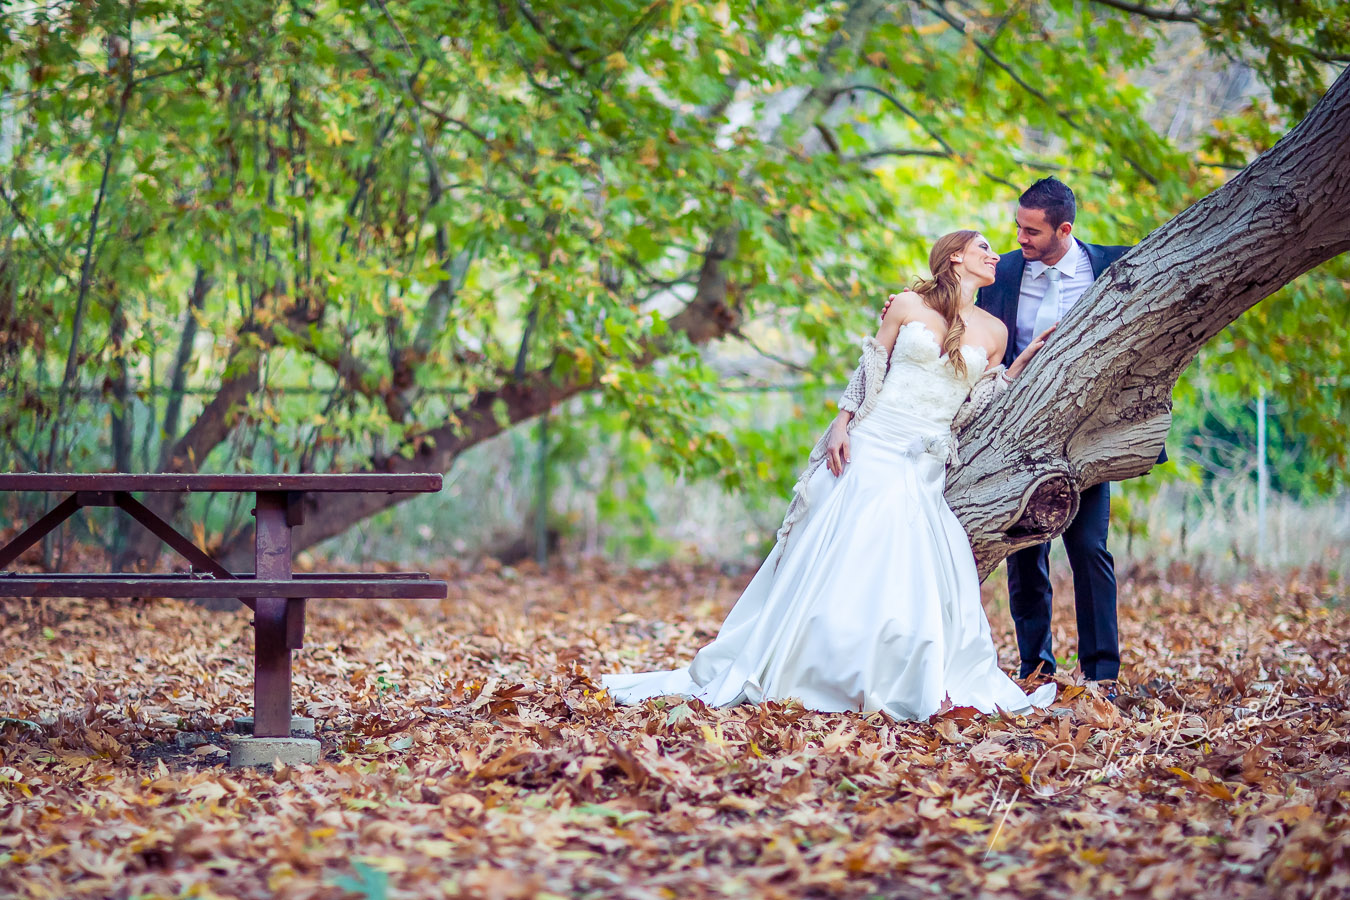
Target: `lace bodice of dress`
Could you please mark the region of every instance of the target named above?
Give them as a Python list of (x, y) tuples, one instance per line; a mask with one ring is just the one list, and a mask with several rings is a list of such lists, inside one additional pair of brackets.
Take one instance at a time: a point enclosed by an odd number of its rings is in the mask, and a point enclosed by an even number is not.
[(877, 404), (891, 406), (909, 415), (920, 417), (943, 429), (949, 428), (956, 413), (987, 365), (987, 354), (983, 347), (965, 344), (961, 349), (967, 368), (965, 378), (960, 377), (946, 356), (942, 354), (936, 335), (923, 323), (915, 321), (901, 327), (892, 351), (889, 367)]

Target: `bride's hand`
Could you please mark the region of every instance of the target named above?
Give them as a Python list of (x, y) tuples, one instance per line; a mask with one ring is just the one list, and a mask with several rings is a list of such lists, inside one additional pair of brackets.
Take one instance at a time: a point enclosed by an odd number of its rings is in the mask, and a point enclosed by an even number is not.
[(826, 462), (828, 470), (837, 477), (843, 472), (844, 464), (851, 461), (850, 439), (847, 427), (847, 420), (840, 417), (835, 419), (831, 426), (829, 437), (827, 441), (827, 455)]
[(1057, 325), (1052, 325), (1029, 344), (1007, 369), (1006, 374), (1007, 378), (1012, 379), (1020, 375), (1030, 361), (1045, 344), (1051, 333), (1055, 331)]

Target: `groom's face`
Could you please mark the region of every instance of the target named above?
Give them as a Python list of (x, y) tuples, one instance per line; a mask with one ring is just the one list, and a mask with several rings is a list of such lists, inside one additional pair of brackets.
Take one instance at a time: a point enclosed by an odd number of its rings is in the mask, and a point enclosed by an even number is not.
[(1048, 264), (1055, 264), (1063, 255), (1072, 226), (1068, 223), (1061, 224), (1058, 229), (1052, 227), (1044, 210), (1024, 207), (1019, 205), (1016, 213), (1017, 241), (1023, 252), (1024, 259), (1028, 261), (1042, 260)]

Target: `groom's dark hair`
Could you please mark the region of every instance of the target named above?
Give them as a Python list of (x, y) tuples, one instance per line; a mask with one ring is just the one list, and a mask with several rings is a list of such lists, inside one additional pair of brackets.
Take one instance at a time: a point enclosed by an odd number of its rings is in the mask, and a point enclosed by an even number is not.
[(1019, 198), (1019, 205), (1025, 208), (1043, 210), (1051, 228), (1057, 229), (1062, 223), (1074, 223), (1076, 211), (1076, 201), (1072, 189), (1054, 177), (1046, 177), (1032, 184)]

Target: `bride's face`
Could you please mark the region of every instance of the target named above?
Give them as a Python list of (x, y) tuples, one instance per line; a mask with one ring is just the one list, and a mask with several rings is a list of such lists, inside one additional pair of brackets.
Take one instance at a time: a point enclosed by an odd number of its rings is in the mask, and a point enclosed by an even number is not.
[(966, 246), (961, 253), (952, 257), (957, 276), (964, 280), (969, 280), (981, 287), (994, 283), (996, 266), (1000, 256), (993, 252), (987, 239), (981, 234), (977, 234)]

